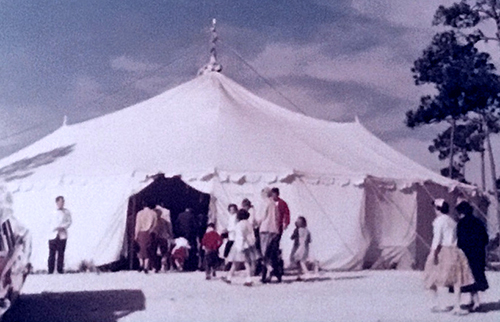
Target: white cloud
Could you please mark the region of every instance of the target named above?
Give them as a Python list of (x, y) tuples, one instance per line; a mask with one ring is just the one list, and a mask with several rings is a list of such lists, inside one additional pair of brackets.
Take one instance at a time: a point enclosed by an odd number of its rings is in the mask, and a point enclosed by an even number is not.
[(387, 20), (393, 23), (409, 27), (420, 28), (430, 28), (434, 14), (439, 5), (449, 5), (459, 1), (457, 0), (413, 0), (409, 1), (393, 0), (352, 0), (352, 7), (361, 13), (368, 16), (372, 16), (383, 20)]
[(417, 100), (424, 93), (424, 89), (415, 87), (411, 72), (411, 64), (398, 58), (396, 52), (387, 46), (380, 46), (360, 53), (335, 57), (328, 57), (321, 53), (320, 45), (310, 45), (300, 47), (276, 43), (269, 46), (250, 63), (266, 76), (270, 78), (294, 75), (301, 76), (305, 75), (324, 80), (358, 83), (399, 98), (407, 100)]
[(118, 57), (111, 59), (110, 63), (112, 68), (116, 70), (121, 70), (129, 72), (139, 73), (154, 70), (158, 68), (159, 64), (145, 63), (123, 55), (123, 56)]

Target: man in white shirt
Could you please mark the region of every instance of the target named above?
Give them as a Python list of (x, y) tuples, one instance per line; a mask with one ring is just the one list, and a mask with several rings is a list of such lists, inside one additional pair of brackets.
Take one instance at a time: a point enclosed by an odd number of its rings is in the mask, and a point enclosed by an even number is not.
[(71, 214), (68, 209), (64, 208), (65, 201), (63, 196), (57, 196), (56, 201), (57, 209), (50, 219), (49, 247), (48, 270), (48, 274), (53, 274), (55, 266), (55, 260), (57, 255), (57, 270), (62, 275), (64, 267), (64, 256), (68, 234), (67, 236), (67, 230), (72, 223)]

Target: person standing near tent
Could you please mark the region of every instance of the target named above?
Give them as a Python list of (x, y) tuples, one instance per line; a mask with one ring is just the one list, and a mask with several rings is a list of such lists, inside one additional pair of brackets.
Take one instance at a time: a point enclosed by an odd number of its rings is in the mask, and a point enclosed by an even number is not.
[(290, 211), (288, 205), (284, 200), (280, 198), (280, 193), (279, 188), (275, 187), (271, 189), (271, 194), (273, 201), (274, 201), (277, 208), (277, 223), (279, 231), (279, 235), (280, 239), (283, 232), (287, 228), (290, 223)]
[(485, 275), (486, 257), (486, 247), (489, 241), (487, 231), (482, 221), (473, 215), (473, 208), (468, 202), (462, 201), (456, 208), (460, 218), (457, 227), (457, 246), (465, 253), (474, 278), (475, 284), (465, 286), (460, 290), (464, 293), (471, 293), (471, 302), (470, 311), (478, 311), (480, 307), (479, 291), (485, 291), (489, 286)]
[(158, 272), (160, 270), (167, 271), (170, 267), (170, 253), (173, 243), (174, 238), (173, 234), (170, 214), (169, 210), (158, 205), (154, 210), (157, 214), (157, 221), (152, 233), (154, 241), (153, 251), (160, 255), (159, 263), (155, 263), (155, 268)]
[(307, 267), (307, 261), (309, 258), (309, 246), (311, 242), (311, 235), (307, 227), (307, 221), (304, 216), (299, 216), (296, 221), (295, 224), (296, 227), (291, 237), (294, 242), (290, 257), (290, 262), (299, 264), (298, 271), (297, 280), (302, 280), (302, 276), (303, 274), (306, 278), (310, 276), (310, 273)]
[(136, 217), (135, 232), (135, 240), (139, 247), (138, 254), (137, 254), (139, 261), (139, 270), (140, 272), (144, 270), (145, 273), (148, 273), (150, 261), (152, 250), (151, 248), (152, 244), (152, 232), (156, 224), (157, 219), (157, 215), (153, 208), (155, 208), (155, 204), (147, 204), (142, 210), (138, 212)]
[(186, 210), (178, 215), (176, 223), (176, 228), (178, 237), (182, 237), (186, 239), (190, 246), (189, 256), (185, 264), (184, 270), (191, 271), (198, 269), (198, 262), (199, 264), (197, 248), (198, 249), (197, 235), (198, 231), (198, 222), (193, 210), (190, 208), (186, 208)]
[[(469, 312), (460, 308), (461, 287), (472, 284), (474, 280), (465, 255), (462, 250), (457, 247), (457, 225), (454, 219), (449, 216), (449, 204), (443, 199), (435, 199), (434, 204), (436, 213), (436, 217), (432, 224), (433, 226), (433, 238), (430, 252), (426, 262), (424, 271), (425, 275), (424, 279), (426, 288), (431, 289), (435, 295), (437, 303), (440, 299), (438, 293), (439, 289), (453, 287), (455, 296), (455, 304), (452, 311), (454, 315), (464, 315)], [(439, 303), (431, 309), (434, 312), (443, 312), (450, 311), (451, 309)]]
[[(268, 188), (264, 188), (262, 191), (262, 195), (264, 203), (263, 212), (261, 219), (259, 231), (260, 235), (261, 249), (263, 257), (262, 277), (261, 280), (264, 284), (268, 282), (267, 273), (269, 270), (271, 277), (275, 273), (279, 271), (277, 265), (279, 261), (279, 245), (282, 231), (278, 223), (278, 209), (272, 197), (272, 191)], [(281, 281), (281, 276), (278, 274), (277, 279)]]
[(238, 208), (236, 204), (229, 204), (227, 210), (228, 208), (228, 218), (227, 222), (226, 231), (222, 236), (227, 238), (227, 241), (224, 248), (223, 256), (227, 259), (235, 240), (235, 229), (237, 221), (237, 216)]
[(50, 219), (50, 230), (48, 245), (49, 243), (48, 272), (49, 274), (53, 274), (55, 266), (55, 259), (57, 255), (57, 272), (63, 275), (64, 265), (64, 258), (68, 234), (67, 230), (71, 226), (72, 220), (70, 211), (64, 207), (65, 205), (65, 200), (63, 196), (58, 196), (55, 200), (57, 207), (57, 209)]
[(248, 198), (243, 199), (241, 204), (241, 208), (246, 210), (249, 214), (249, 217), (248, 221), (253, 229), (255, 239), (254, 252), (255, 259), (252, 263), (252, 275), (256, 274), (257, 268), (257, 262), (260, 262), (262, 257), (261, 252), (260, 245), (259, 226), (258, 221), (256, 215), (255, 207), (254, 207)]
[(202, 239), (201, 244), (205, 251), (204, 263), (205, 269), (206, 279), (208, 280), (216, 276), (216, 269), (219, 262), (219, 249), (222, 244), (222, 239), (220, 235), (215, 231), (215, 224), (211, 223), (207, 225), (206, 232)]
[(222, 280), (229, 284), (230, 284), (235, 271), (236, 271), (236, 263), (244, 263), (245, 268), (246, 278), (244, 285), (249, 286), (253, 285), (251, 278), (251, 270), (252, 264), (255, 259), (255, 252), (254, 248), (255, 242), (255, 238), (252, 226), (248, 220), (250, 214), (244, 209), (239, 209), (237, 215), (237, 222), (235, 228), (235, 237), (234, 244), (230, 253), (228, 259), (232, 264), (227, 276)]

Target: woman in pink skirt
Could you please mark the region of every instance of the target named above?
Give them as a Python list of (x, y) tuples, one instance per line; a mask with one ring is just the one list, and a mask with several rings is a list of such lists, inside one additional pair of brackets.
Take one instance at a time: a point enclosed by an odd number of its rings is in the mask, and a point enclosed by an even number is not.
[(466, 315), (468, 311), (460, 309), (461, 287), (475, 283), (466, 258), (462, 250), (457, 247), (456, 223), (454, 219), (449, 216), (449, 204), (443, 199), (435, 199), (434, 204), (436, 211), (436, 217), (433, 223), (433, 239), (430, 252), (425, 265), (425, 286), (433, 291), (437, 302), (439, 302), (438, 289), (442, 291), (446, 288), (453, 287), (455, 296), (455, 304), (453, 308), (444, 306), (440, 304), (432, 308), (432, 312), (446, 312), (451, 310), (454, 315)]

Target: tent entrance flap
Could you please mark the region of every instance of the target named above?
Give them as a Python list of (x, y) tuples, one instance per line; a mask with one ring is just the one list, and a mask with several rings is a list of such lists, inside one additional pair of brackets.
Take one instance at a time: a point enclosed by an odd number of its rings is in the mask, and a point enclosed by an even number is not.
[(205, 231), (207, 222), (210, 199), (210, 195), (199, 191), (190, 186), (183, 181), (180, 176), (175, 176), (167, 179), (163, 174), (159, 174), (154, 177), (154, 181), (142, 190), (129, 198), (127, 216), (126, 237), (126, 251), (128, 259), (128, 268), (131, 269), (135, 268), (137, 264), (137, 260), (134, 248), (134, 236), (136, 217), (137, 213), (147, 204), (153, 204), (160, 205), (170, 210), (174, 233), (177, 238), (176, 220), (179, 214), (183, 212), (188, 208), (192, 209), (198, 220), (197, 230), (199, 236)]

